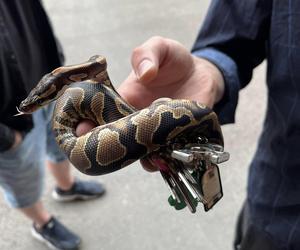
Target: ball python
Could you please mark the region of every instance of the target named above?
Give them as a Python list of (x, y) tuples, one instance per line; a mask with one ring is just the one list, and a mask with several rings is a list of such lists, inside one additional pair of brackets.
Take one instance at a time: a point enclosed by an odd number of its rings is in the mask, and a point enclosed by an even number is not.
[[(80, 171), (89, 175), (99, 175), (109, 173), (120, 169), (139, 159), (148, 157), (152, 154), (168, 154), (168, 146), (173, 145), (180, 145), (180, 141), (191, 142), (204, 135), (211, 142), (223, 145), (223, 139), (217, 116), (213, 111), (197, 101), (162, 98), (155, 101), (148, 107), (141, 110), (137, 110), (129, 104), (124, 101), (114, 88), (108, 76), (106, 59), (102, 56), (92, 56), (87, 62), (80, 64), (60, 67), (45, 75), (31, 91), (26, 99), (22, 101), (19, 107), (20, 114), (26, 114), (31, 113), (53, 101), (56, 100), (52, 123), (55, 136), (58, 144), (68, 157), (71, 163)], [(82, 136), (76, 136), (76, 126), (84, 119), (88, 119), (98, 125), (94, 129)]]

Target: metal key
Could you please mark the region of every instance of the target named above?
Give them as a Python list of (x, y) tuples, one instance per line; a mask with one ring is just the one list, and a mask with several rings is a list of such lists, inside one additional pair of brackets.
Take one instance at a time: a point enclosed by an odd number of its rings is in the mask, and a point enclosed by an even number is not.
[(179, 210), (187, 206), (192, 213), (196, 212), (196, 209), (197, 203), (195, 199), (196, 197), (192, 195), (191, 196), (190, 188), (185, 184), (185, 180), (182, 179), (178, 173), (174, 168), (174, 167), (175, 166), (171, 167), (161, 158), (157, 157), (152, 157), (152, 162), (159, 167), (160, 171), (161, 174), (171, 193), (171, 195), (169, 198), (169, 202), (173, 207), (174, 205), (175, 209)]
[[(219, 145), (206, 142), (207, 143), (189, 144), (185, 145), (179, 149), (170, 150), (169, 155), (165, 153), (161, 155), (153, 155), (151, 159), (153, 163), (159, 167), (161, 174), (170, 190), (171, 194), (168, 202), (178, 210), (187, 206), (192, 213), (196, 213), (197, 202), (203, 202), (205, 212), (209, 210), (222, 198), (223, 194), (218, 165), (216, 165), (226, 161), (229, 159), (229, 153), (223, 151), (223, 147)], [(171, 158), (165, 160), (166, 155)]]

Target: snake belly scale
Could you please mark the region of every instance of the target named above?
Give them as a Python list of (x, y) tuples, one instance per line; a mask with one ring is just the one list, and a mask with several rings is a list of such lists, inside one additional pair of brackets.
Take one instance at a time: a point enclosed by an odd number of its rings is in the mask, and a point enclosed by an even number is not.
[[(34, 89), (30, 93), (28, 97), (20, 104), (19, 110), (22, 114), (30, 113), (54, 100), (57, 100), (53, 116), (53, 128), (57, 142), (61, 148), (66, 154), (73, 165), (82, 172), (89, 175), (99, 175), (109, 173), (122, 168), (141, 158), (145, 157), (154, 152), (160, 152), (178, 138), (187, 138), (191, 140), (198, 136), (204, 136), (213, 142), (223, 146), (223, 138), (216, 114), (210, 109), (195, 101), (164, 98), (158, 99), (145, 109), (137, 110), (123, 100), (115, 90), (108, 76), (106, 69), (107, 65), (104, 56), (92, 56), (89, 61), (77, 65), (61, 67), (44, 76)], [(89, 119), (98, 125), (85, 135), (77, 136), (75, 132), (78, 124), (82, 119)]]

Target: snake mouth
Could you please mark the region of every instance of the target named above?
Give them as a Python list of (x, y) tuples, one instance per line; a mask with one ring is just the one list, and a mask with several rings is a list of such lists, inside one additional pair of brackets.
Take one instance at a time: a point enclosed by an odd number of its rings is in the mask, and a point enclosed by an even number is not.
[(17, 106), (16, 108), (18, 112), (18, 114), (16, 115), (30, 114), (32, 113), (37, 109), (35, 105), (31, 104), (26, 104), (22, 102), (21, 103), (18, 108)]

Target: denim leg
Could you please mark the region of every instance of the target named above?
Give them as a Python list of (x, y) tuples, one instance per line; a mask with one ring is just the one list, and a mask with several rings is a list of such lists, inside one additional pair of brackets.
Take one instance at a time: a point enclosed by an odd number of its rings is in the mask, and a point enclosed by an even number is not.
[(47, 149), (47, 156), (48, 160), (54, 163), (58, 163), (63, 161), (67, 159), (66, 155), (65, 155), (56, 142), (54, 134), (52, 130), (52, 116), (54, 107), (54, 103), (49, 104), (47, 107), (44, 111), (44, 115), (47, 122), (46, 129), (47, 129), (46, 133), (47, 137), (47, 143), (46, 141)]
[(45, 128), (45, 123), (41, 109), (33, 114), (34, 127), (26, 136), (19, 146), (13, 149), (0, 153), (0, 185), (3, 189), (3, 192), (6, 200), (10, 206), (17, 208), (27, 207), (32, 205), (40, 199), (43, 190), (44, 168), (45, 145), (46, 141)]

